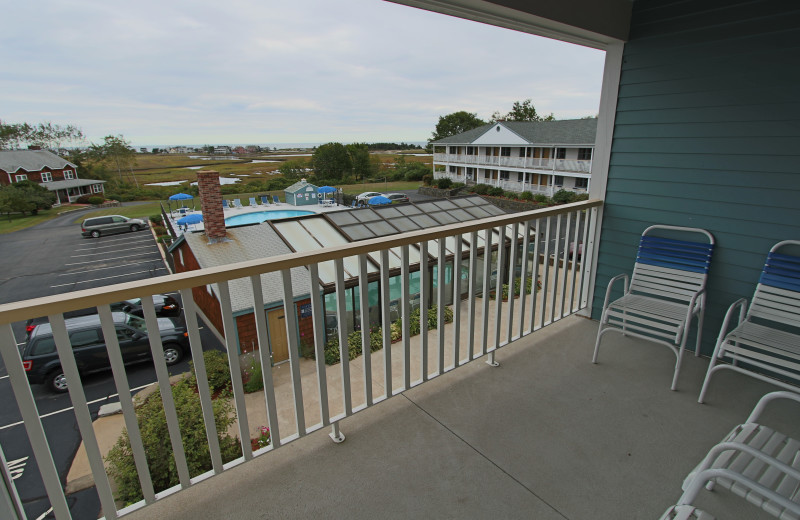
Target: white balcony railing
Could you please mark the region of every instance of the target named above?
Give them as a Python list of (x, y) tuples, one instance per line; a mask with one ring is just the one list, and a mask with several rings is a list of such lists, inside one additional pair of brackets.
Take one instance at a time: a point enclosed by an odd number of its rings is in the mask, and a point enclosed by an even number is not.
[(511, 157), (438, 153), (434, 155), (434, 162), (482, 166), (527, 168), (565, 172), (590, 173), (592, 160), (564, 159)]
[[(47, 315), (53, 327), (58, 354), (68, 382), (69, 393), (105, 518), (114, 518), (138, 509), (317, 430), (331, 426), (331, 437), (341, 438), (337, 421), (473, 360), (485, 357), (492, 363), (496, 349), (587, 307), (594, 266), (586, 260), (593, 258), (593, 239), (602, 201), (592, 200), (541, 210), (499, 216), (347, 244), (318, 251), (291, 254), (21, 302), (0, 305), (0, 351), (48, 497), (57, 520), (71, 518), (67, 500), (18, 350), (11, 323)], [(149, 336), (170, 439), (180, 484), (170, 489), (154, 489), (110, 309), (111, 303), (141, 297), (147, 330), (159, 330), (150, 294), (180, 291), (213, 469), (198, 475), (190, 474), (169, 378), (158, 334)], [(94, 430), (86, 398), (64, 323), (64, 312), (96, 306), (104, 329), (109, 357), (144, 500), (118, 510)], [(290, 390), (278, 392), (270, 368), (263, 369), (263, 411), (272, 435), (272, 444), (253, 452), (239, 359), (229, 287), (233, 280), (244, 279), (253, 287), (253, 309), (265, 308), (260, 275), (273, 272), (281, 273), (289, 352)], [(344, 259), (355, 257), (360, 267), (355, 297), (360, 298), (360, 323), (370, 323), (366, 257), (376, 252), (379, 256), (381, 351), (349, 361), (347, 327), (337, 327), (341, 362), (333, 374), (324, 363), (325, 311), (319, 277), (321, 264), (334, 264), (338, 324), (346, 321)], [(232, 395), (242, 456), (223, 465), (200, 337), (193, 288), (204, 288), (213, 283), (218, 287), (225, 341), (232, 377)], [(309, 269), (316, 372), (300, 373), (300, 344), (291, 268)], [(447, 338), (444, 325), (429, 334), (426, 319), (421, 319), (421, 333), (413, 348), (421, 351), (416, 364), (412, 363), (409, 327), (412, 306), (418, 301), (424, 317), (432, 303), (438, 305), (438, 324), (444, 323), (444, 306), (450, 301), (456, 322)], [(541, 289), (517, 298), (488, 298), (499, 275), (513, 287), (513, 278), (541, 283)], [(410, 248), (419, 249), (420, 263), (420, 294), (410, 293)], [(259, 344), (269, 345), (265, 312), (254, 313)], [(392, 312), (400, 314), (402, 337), (398, 343), (392, 343)], [(400, 301), (390, 302), (390, 271), (402, 286)], [(270, 367), (270, 353), (266, 347), (257, 350), (262, 367)], [(455, 257), (463, 268), (450, 271), (455, 283), (446, 283), (445, 274)], [(389, 249), (399, 252), (400, 268), (390, 269)], [(459, 320), (465, 320), (473, 334), (461, 338)], [(351, 378), (350, 366), (355, 364), (363, 375), (358, 382)], [(578, 243), (583, 243), (585, 255), (571, 260), (570, 251), (579, 251)], [(368, 332), (362, 336), (363, 352), (370, 352)], [(2, 473), (9, 475), (4, 460), (0, 457)], [(14, 502), (14, 493), (7, 493), (5, 503)], [(433, 284), (432, 267), (436, 267), (438, 283)], [(21, 509), (18, 498), (9, 510)], [(372, 363), (372, 356), (379, 356), (382, 362)], [(426, 252), (437, 251), (434, 259)]]

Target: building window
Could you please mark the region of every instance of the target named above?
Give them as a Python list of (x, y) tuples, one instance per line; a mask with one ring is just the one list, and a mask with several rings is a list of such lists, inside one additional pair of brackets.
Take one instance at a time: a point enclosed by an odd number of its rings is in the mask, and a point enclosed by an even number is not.
[(94, 193), (98, 193), (102, 192), (102, 185), (100, 184), (96, 184), (92, 185), (92, 192)]
[(459, 152), (459, 148), (457, 147), (450, 147), (450, 153), (453, 154), (458, 154)]
[(554, 176), (554, 185), (559, 186), (563, 186), (564, 182), (564, 177), (562, 176)]
[(20, 174), (15, 176), (15, 182), (18, 182), (27, 180), (27, 175), (25, 174)]
[(501, 170), (500, 173), (500, 180), (509, 180), (509, 172), (507, 171)]
[(50, 172), (44, 172), (44, 171), (40, 173), (42, 183), (51, 182), (52, 180), (52, 173)]
[(484, 173), (484, 179), (489, 179), (490, 177), (490, 170), (485, 170)]
[(467, 155), (477, 155), (477, 147), (468, 146), (466, 152)]
[(523, 182), (523, 173), (521, 172), (519, 172), (517, 181), (521, 183)]
[(576, 178), (575, 181), (575, 188), (581, 188), (585, 189), (588, 188), (588, 179), (586, 178)]
[(475, 168), (468, 168), (470, 167), (466, 168), (466, 177), (467, 179), (472, 180), (474, 177), (475, 172)]
[(590, 148), (579, 148), (578, 151), (578, 160), (591, 160), (592, 158), (592, 149)]
[(521, 147), (520, 149), (519, 147), (519, 157), (524, 158), (525, 156), (525, 151), (526, 149)]
[(455, 174), (457, 173), (457, 169), (456, 166), (451, 165), (449, 168), (450, 173)]
[(501, 156), (506, 157), (510, 157), (511, 153), (511, 148), (509, 147), (501, 147)]
[(556, 159), (565, 159), (566, 157), (566, 148), (556, 148)]
[(64, 178), (68, 180), (74, 178), (74, 174), (72, 170), (64, 170)]

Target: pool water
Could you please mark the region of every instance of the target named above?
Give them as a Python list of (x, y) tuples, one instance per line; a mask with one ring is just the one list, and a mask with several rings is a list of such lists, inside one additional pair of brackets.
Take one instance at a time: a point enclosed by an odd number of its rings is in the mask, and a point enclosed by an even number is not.
[(233, 216), (225, 219), (226, 226), (232, 226), (248, 224), (260, 223), (267, 220), (271, 220), (287, 218), (315, 214), (311, 211), (295, 210), (274, 210), (270, 211), (264, 211), (248, 213), (240, 215)]

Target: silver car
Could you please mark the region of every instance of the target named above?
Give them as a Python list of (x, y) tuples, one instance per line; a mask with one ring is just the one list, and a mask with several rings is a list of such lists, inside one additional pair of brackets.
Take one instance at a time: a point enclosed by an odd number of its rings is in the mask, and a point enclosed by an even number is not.
[(137, 231), (148, 228), (148, 224), (146, 220), (131, 218), (119, 215), (106, 215), (108, 216), (94, 217), (84, 220), (81, 227), (83, 237), (89, 237), (98, 238), (103, 235), (132, 231)]

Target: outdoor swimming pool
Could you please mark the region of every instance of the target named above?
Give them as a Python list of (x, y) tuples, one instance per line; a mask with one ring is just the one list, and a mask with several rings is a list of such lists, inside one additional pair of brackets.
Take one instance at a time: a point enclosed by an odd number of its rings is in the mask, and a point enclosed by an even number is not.
[(260, 223), (267, 220), (279, 219), (314, 214), (312, 211), (294, 210), (272, 210), (270, 211), (262, 211), (233, 216), (225, 219), (226, 226), (234, 226), (238, 225)]

